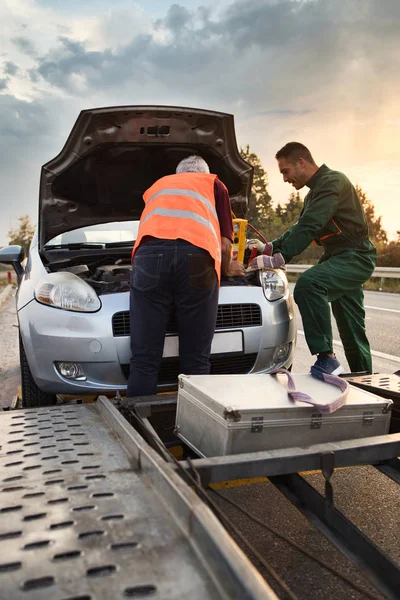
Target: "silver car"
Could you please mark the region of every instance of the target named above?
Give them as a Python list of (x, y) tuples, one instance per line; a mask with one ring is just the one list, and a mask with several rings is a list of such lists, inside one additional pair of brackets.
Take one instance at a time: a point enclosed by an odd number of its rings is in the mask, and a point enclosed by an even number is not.
[[(130, 106), (87, 110), (81, 112), (60, 154), (42, 167), (40, 187), (38, 227), (25, 264), (21, 249), (17, 245), (0, 249), (0, 262), (13, 265), (19, 280), (17, 299), (23, 406), (35, 406), (56, 403), (56, 394), (73, 396), (125, 393), (130, 359), (129, 301), (130, 259), (143, 206), (142, 193), (160, 177), (173, 173), (178, 162), (190, 153), (199, 153), (228, 188), (233, 210), (237, 217), (245, 218), (253, 175), (253, 168), (241, 158), (237, 146), (232, 115), (196, 109), (169, 107)], [(278, 367), (291, 367), (296, 337), (295, 315), (284, 271), (265, 270), (240, 278), (224, 279), (220, 288), (218, 314), (211, 355), (212, 373), (266, 373)], [(171, 313), (159, 378), (159, 391), (176, 387), (179, 371), (178, 342), (175, 315)]]

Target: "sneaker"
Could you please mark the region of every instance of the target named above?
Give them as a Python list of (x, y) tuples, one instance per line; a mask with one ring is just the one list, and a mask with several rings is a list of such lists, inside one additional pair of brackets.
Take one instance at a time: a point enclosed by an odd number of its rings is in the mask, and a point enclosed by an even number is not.
[(326, 355), (319, 355), (317, 360), (310, 370), (311, 374), (319, 378), (323, 378), (323, 373), (326, 373), (334, 375), (338, 375), (344, 372), (344, 369), (340, 363), (335, 357), (333, 358)]

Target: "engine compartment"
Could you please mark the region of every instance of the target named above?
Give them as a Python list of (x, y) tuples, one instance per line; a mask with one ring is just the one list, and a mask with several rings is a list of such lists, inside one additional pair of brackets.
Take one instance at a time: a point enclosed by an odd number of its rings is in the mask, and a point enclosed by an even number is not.
[[(97, 255), (95, 256), (76, 256), (70, 259), (58, 260), (48, 263), (47, 268), (48, 272), (59, 272), (63, 271), (72, 273), (79, 277), (92, 287), (98, 295), (104, 295), (112, 293), (119, 293), (129, 291), (132, 266), (130, 260), (130, 256), (123, 256), (107, 255), (101, 256)], [(251, 272), (242, 277), (221, 277), (221, 286), (260, 286), (261, 284), (256, 272)]]
[(131, 271), (132, 267), (131, 263), (119, 258), (114, 264), (77, 264), (60, 270), (62, 270), (73, 273), (78, 276), (91, 286), (98, 295), (102, 295), (129, 291)]

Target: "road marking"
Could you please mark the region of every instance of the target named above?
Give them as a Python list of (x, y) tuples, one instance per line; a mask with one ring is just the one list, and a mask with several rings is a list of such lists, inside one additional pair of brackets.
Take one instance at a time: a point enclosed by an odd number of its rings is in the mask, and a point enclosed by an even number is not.
[(383, 311), (387, 312), (398, 313), (400, 314), (400, 310), (394, 309), (385, 308), (373, 306), (368, 305), (364, 305), (364, 308), (370, 309)]
[[(377, 357), (381, 358), (395, 362), (399, 362), (400, 364), (400, 357), (388, 354), (373, 350), (371, 350), (371, 355)], [(343, 348), (343, 344), (338, 340), (333, 339), (333, 344), (339, 346)], [(297, 330), (297, 334), (305, 336), (304, 331), (300, 330)]]

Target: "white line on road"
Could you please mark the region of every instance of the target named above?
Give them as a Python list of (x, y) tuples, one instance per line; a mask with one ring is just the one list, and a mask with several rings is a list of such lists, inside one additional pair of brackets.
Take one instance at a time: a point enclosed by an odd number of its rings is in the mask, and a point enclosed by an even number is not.
[(400, 310), (394, 309), (385, 308), (373, 306), (365, 305), (363, 306), (368, 309), (378, 310), (395, 313), (399, 313), (400, 315)]
[[(400, 357), (384, 353), (377, 351), (371, 350), (371, 355), (373, 356), (400, 363)], [(333, 344), (336, 345), (343, 347), (343, 344), (338, 340), (333, 339)], [(297, 334), (305, 336), (304, 331), (298, 329)]]

